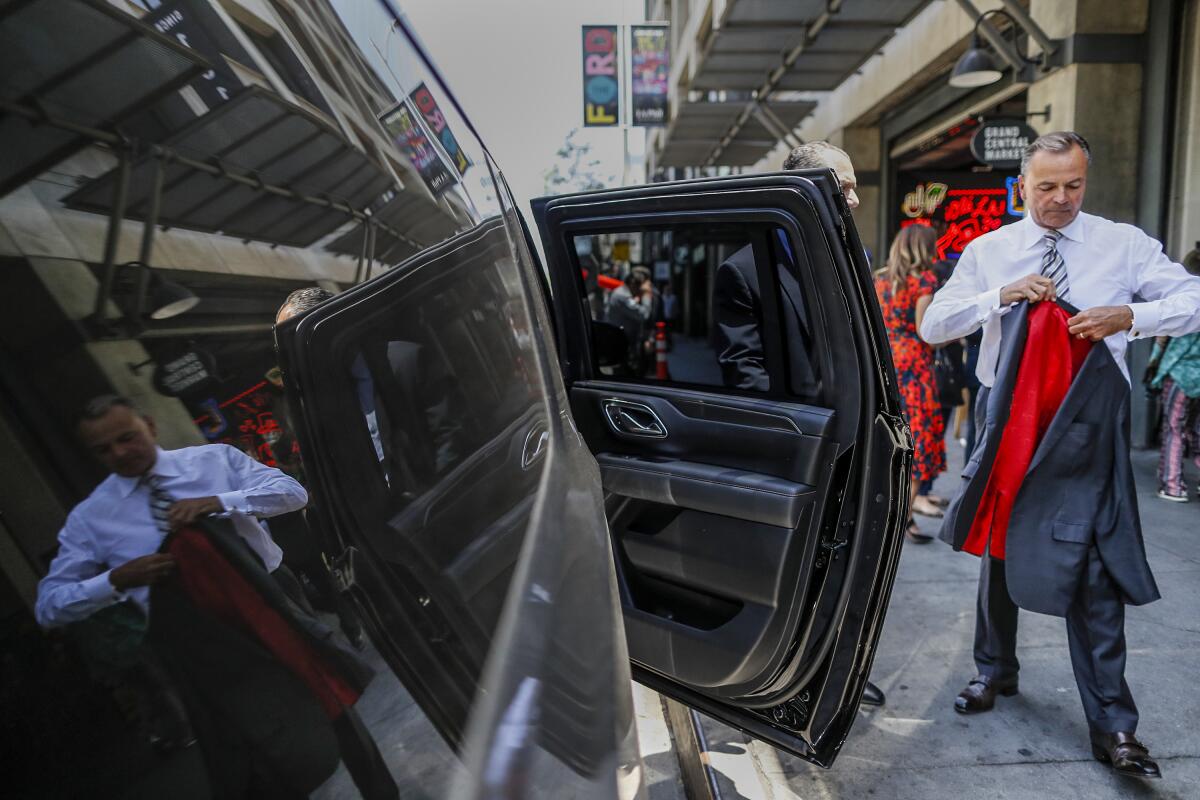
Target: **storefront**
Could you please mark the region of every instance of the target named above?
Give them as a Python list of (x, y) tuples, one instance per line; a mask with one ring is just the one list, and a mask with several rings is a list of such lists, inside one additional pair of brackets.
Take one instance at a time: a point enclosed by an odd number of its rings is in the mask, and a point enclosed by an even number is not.
[[(881, 251), (872, 264), (881, 268), (886, 258), (886, 248), (899, 229), (915, 224), (932, 226), (938, 233), (937, 259), (954, 262), (973, 238), (1019, 220), (1025, 213), (1018, 188), (1019, 158), (1014, 158), (1019, 144), (1036, 136), (1026, 122), (1026, 97), (1023, 92), (960, 116), (952, 110), (934, 115), (893, 136), (888, 151), (888, 191), (882, 197), (881, 215), (887, 236), (881, 237)], [(985, 142), (998, 142), (1001, 135), (1012, 147), (985, 150)]]

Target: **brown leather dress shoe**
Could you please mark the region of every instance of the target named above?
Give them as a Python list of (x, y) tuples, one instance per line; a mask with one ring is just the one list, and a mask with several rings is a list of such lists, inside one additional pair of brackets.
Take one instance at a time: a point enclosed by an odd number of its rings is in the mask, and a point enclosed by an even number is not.
[(1157, 779), (1162, 778), (1160, 768), (1150, 756), (1147, 748), (1130, 732), (1104, 733), (1092, 732), (1091, 739), (1093, 754), (1097, 760), (1109, 765), (1115, 773), (1132, 777), (1146, 779)]
[(1010, 696), (1018, 694), (1018, 681), (1014, 678), (1008, 681), (997, 681), (989, 676), (978, 675), (959, 693), (955, 700), (955, 711), (964, 714), (974, 714), (988, 711), (992, 709), (997, 695)]

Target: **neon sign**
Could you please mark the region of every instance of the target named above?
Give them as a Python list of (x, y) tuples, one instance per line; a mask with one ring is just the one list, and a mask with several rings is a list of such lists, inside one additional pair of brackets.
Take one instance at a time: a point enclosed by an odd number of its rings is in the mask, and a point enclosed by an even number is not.
[(210, 441), (231, 444), (267, 466), (279, 466), (279, 460), (288, 458), (293, 454), (276, 452), (276, 446), (284, 436), (284, 430), (276, 417), (274, 394), (264, 380), (225, 400), (208, 397), (197, 405), (202, 413), (193, 420)]
[(902, 212), (911, 219), (932, 215), (937, 209), (946, 197), (949, 188), (945, 183), (935, 182), (918, 184), (915, 190), (906, 194), (902, 208)]
[(938, 222), (944, 223), (945, 227), (937, 241), (937, 255), (939, 260), (956, 259), (973, 239), (998, 228), (1005, 223), (1007, 216), (1017, 216), (1012, 211), (1012, 184), (1002, 188), (964, 188), (939, 190), (931, 193), (931, 188), (943, 187), (947, 184), (923, 183), (906, 195), (900, 211), (908, 218), (901, 222), (901, 227), (917, 224), (931, 226)]

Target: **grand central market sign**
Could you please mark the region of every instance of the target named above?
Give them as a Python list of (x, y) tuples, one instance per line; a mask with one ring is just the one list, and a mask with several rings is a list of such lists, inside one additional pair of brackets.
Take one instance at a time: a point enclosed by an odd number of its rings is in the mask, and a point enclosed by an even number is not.
[(1028, 125), (1021, 120), (998, 119), (987, 121), (976, 130), (970, 142), (970, 151), (976, 160), (997, 169), (1012, 169), (1019, 166), (1025, 150), (1039, 135)]

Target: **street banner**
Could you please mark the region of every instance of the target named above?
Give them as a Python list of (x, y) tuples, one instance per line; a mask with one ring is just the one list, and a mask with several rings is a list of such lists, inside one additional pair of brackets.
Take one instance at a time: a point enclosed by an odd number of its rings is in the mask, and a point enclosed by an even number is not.
[(454, 185), (456, 178), (446, 168), (435, 147), (429, 140), (407, 104), (403, 102), (381, 115), (380, 121), (393, 143), (412, 164), (433, 194), (437, 195)]
[(582, 26), (582, 44), (584, 123), (585, 127), (605, 127), (618, 125), (620, 89), (618, 74), (618, 30), (616, 26)]
[(451, 163), (461, 176), (472, 163), (461, 148), (456, 138), (450, 129), (443, 113), (440, 109), (438, 103), (424, 83), (420, 83), (409, 96), (445, 152)]
[(668, 25), (632, 25), (630, 29), (632, 120), (633, 126), (664, 126), (668, 118), (668, 88), (670, 67)]

